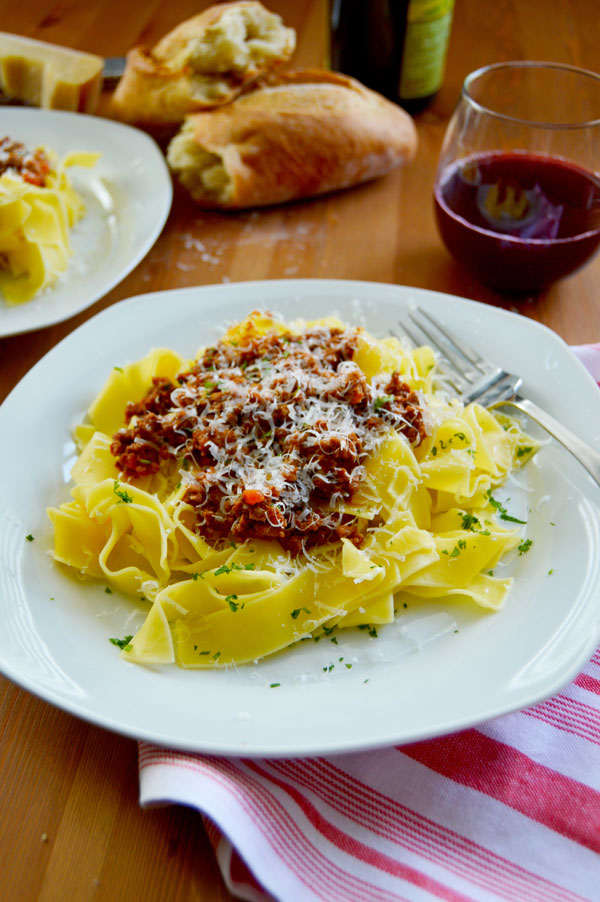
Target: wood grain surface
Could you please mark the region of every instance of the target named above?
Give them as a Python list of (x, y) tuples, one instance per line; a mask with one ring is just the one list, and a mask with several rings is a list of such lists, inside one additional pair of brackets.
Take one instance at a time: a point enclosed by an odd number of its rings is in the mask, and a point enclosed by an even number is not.
[[(433, 217), (432, 185), (443, 134), (466, 73), (481, 65), (506, 59), (547, 59), (598, 69), (600, 29), (597, 0), (457, 0), (444, 86), (430, 108), (416, 117), (421, 147), (415, 163), (371, 184), (317, 200), (236, 215), (201, 212), (178, 190), (167, 225), (151, 252), (123, 282), (85, 312), (65, 322), (29, 334), (0, 339), (0, 401), (35, 362), (68, 333), (102, 309), (122, 299), (153, 290), (233, 281), (295, 277), (328, 277), (390, 282), (444, 291), (519, 311), (548, 325), (571, 344), (600, 340), (600, 256), (572, 277), (518, 304), (483, 287), (452, 262), (437, 233)], [(0, 678), (0, 897), (8, 902), (19, 900), (144, 900), (148, 902), (214, 902), (231, 899), (223, 884), (199, 813), (181, 806), (142, 811), (138, 804), (137, 743), (80, 721)], [(151, 44), (180, 21), (209, 4), (187, 0), (55, 0), (5, 0), (0, 3), (0, 29), (109, 56), (122, 55), (132, 44)], [(272, 0), (268, 5), (298, 31), (297, 66), (321, 65), (327, 56), (327, 4), (322, 0)]]

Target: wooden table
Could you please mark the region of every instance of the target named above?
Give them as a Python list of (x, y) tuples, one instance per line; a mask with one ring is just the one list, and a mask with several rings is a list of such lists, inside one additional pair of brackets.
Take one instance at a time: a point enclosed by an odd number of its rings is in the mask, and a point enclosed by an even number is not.
[[(40, 357), (90, 316), (122, 299), (151, 290), (233, 281), (294, 277), (328, 277), (389, 282), (445, 291), (513, 309), (516, 302), (485, 289), (456, 267), (442, 245), (435, 228), (430, 194), (442, 136), (465, 74), (480, 65), (505, 59), (549, 59), (597, 69), (600, 25), (596, 0), (457, 0), (444, 87), (431, 107), (417, 117), (420, 145), (418, 159), (409, 167), (368, 185), (334, 196), (260, 212), (226, 215), (201, 212), (179, 193), (162, 235), (150, 253), (122, 283), (91, 308), (64, 323), (29, 334), (0, 340), (0, 401)], [(9, 902), (28, 900), (197, 900), (229, 900), (198, 813), (179, 806), (142, 812), (137, 803), (137, 743), (74, 719), (0, 678), (0, 895)], [(3, 0), (0, 23), (5, 30), (110, 56), (123, 54), (134, 43), (151, 44), (174, 25), (208, 4), (181, 0), (96, 0), (50, 5), (44, 0)], [(540, 295), (518, 304), (519, 312), (545, 323), (572, 344), (600, 339), (600, 255), (587, 268)], [(271, 0), (269, 6), (298, 31), (297, 65), (320, 65), (327, 51), (325, 0)], [(202, 241), (206, 251), (200, 254), (188, 237)]]

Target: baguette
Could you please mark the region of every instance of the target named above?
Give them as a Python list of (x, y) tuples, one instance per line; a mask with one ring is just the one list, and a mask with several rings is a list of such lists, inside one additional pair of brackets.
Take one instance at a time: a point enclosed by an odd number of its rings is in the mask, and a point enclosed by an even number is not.
[(351, 186), (385, 174), (400, 164), (410, 161), (416, 153), (417, 137), (413, 120), (405, 111), (350, 77), (327, 71), (302, 70), (282, 74), (218, 110), (191, 115), (169, 145), (166, 157), (170, 168), (198, 204), (206, 208), (231, 210), (271, 205), (322, 194)]
[(133, 124), (152, 127), (178, 126), (187, 114), (228, 103), (251, 83), (291, 57), (295, 48), (295, 31), (284, 26), (280, 17), (253, 0), (214, 5), (179, 25), (152, 48), (134, 47), (127, 55), (125, 71), (116, 88), (111, 101), (111, 112), (117, 118)]

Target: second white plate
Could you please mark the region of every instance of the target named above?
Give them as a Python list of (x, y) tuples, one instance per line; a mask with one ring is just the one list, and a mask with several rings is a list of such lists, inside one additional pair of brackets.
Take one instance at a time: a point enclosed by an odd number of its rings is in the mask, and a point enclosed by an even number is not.
[(0, 337), (29, 331), (63, 321), (85, 309), (107, 293), (133, 270), (154, 244), (166, 221), (172, 202), (172, 181), (164, 157), (156, 143), (143, 131), (106, 119), (82, 114), (24, 108), (3, 108), (2, 113), (2, 132), (32, 148), (43, 146), (53, 149), (60, 157), (72, 151), (97, 151), (102, 155), (92, 170), (75, 167), (69, 171), (69, 178), (85, 203), (86, 213), (71, 231), (73, 255), (66, 271), (55, 284), (28, 302), (14, 306), (6, 304), (0, 292)]

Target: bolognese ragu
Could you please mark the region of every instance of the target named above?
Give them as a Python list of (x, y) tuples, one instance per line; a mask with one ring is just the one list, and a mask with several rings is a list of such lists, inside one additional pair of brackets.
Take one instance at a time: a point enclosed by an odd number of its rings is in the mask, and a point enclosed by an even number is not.
[(116, 368), (77, 432), (82, 452), (73, 472), (73, 500), (49, 512), (55, 528), (55, 557), (88, 577), (106, 580), (110, 587), (144, 598), (151, 605), (145, 622), (122, 653), (135, 662), (172, 662), (202, 668), (249, 662), (332, 628), (389, 622), (402, 598), (462, 596), (493, 610), (502, 605), (512, 582), (489, 573), (498, 560), (521, 541), (517, 528), (500, 523), (493, 489), (537, 450), (534, 442), (511, 420), (497, 418), (474, 403), (466, 408), (437, 388), (433, 352), (428, 348), (409, 350), (393, 337), (377, 341), (363, 330), (332, 320), (286, 324), (273, 314), (254, 312), (188, 363), (169, 351), (154, 351), (138, 363)]
[(364, 537), (355, 518), (336, 507), (351, 500), (364, 475), (364, 462), (392, 427), (415, 445), (426, 435), (422, 400), (395, 372), (371, 383), (353, 360), (359, 334), (357, 330), (333, 326), (316, 326), (297, 332), (241, 335), (237, 341), (222, 341), (204, 350), (192, 367), (175, 379), (154, 378), (152, 387), (140, 402), (128, 404), (124, 415), (128, 425), (117, 432), (110, 447), (119, 469), (127, 481), (157, 473), (164, 461), (177, 461), (183, 468), (182, 479), (187, 487), (182, 499), (195, 509), (197, 531), (215, 546), (221, 540), (275, 539), (292, 554), (345, 537), (360, 547)]

